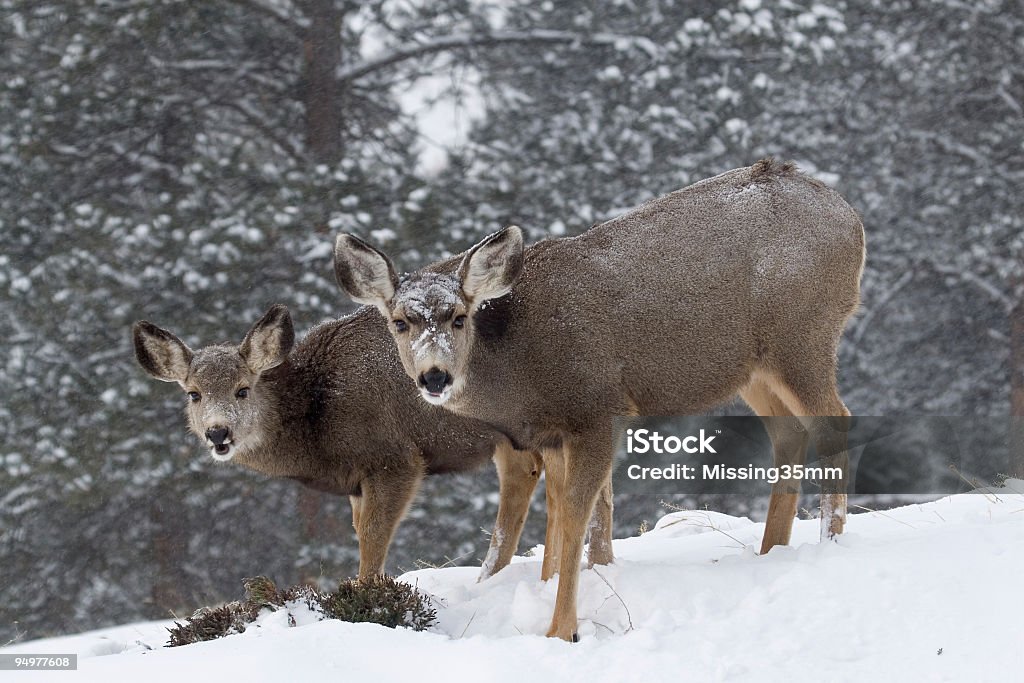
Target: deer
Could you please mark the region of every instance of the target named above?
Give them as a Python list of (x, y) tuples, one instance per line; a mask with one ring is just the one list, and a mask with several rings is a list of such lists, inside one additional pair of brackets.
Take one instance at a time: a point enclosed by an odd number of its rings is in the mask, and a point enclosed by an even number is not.
[[(560, 507), (559, 581), (548, 636), (578, 641), (576, 601), (585, 524), (610, 475), (617, 438), (613, 417), (701, 413), (738, 396), (758, 415), (794, 418), (765, 421), (777, 465), (803, 463), (810, 438), (823, 461), (842, 468), (843, 477), (822, 486), (821, 539), (842, 533), (846, 514), (846, 438), (851, 414), (837, 393), (837, 350), (846, 322), (858, 308), (865, 257), (865, 233), (858, 214), (837, 192), (789, 164), (765, 158), (754, 165), (729, 171), (659, 197), (573, 237), (543, 240), (525, 248), (522, 229), (512, 225), (490, 235), (459, 256), (399, 278), (389, 257), (371, 245), (344, 232), (335, 239), (335, 271), (340, 286), (353, 300), (375, 306), (388, 322), (405, 370), (427, 402), (493, 425), (518, 448), (541, 449), (548, 482)], [(798, 503), (798, 486), (782, 480), (772, 488), (760, 553), (788, 544)]]
[[(538, 453), (518, 451), (499, 431), (482, 422), (422, 402), (405, 375), (387, 327), (374, 310), (366, 307), (351, 315), (315, 326), (297, 345), (289, 311), (284, 305), (274, 305), (251, 327), (240, 344), (215, 344), (193, 351), (174, 334), (147, 321), (135, 322), (132, 331), (135, 356), (143, 370), (157, 380), (177, 383), (187, 393), (186, 418), (190, 429), (217, 462), (231, 462), (268, 476), (289, 478), (315, 490), (349, 497), (359, 548), (358, 580), (365, 581), (384, 573), (386, 557), (395, 531), (408, 510), (424, 476), (473, 470), (491, 456), (498, 470), (500, 491), (498, 515), (479, 579), (484, 580), (506, 566), (514, 555), (543, 465)], [(604, 521), (606, 543), (610, 546), (610, 508), (596, 518)], [(549, 512), (548, 529), (555, 529), (556, 515)]]

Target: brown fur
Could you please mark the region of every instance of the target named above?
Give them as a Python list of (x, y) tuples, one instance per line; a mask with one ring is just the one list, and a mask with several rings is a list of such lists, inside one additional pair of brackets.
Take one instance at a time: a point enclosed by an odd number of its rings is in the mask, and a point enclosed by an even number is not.
[[(350, 317), (316, 326), (294, 349), (288, 309), (276, 305), (252, 329), (240, 346), (214, 345), (193, 352), (169, 332), (144, 321), (134, 325), (135, 355), (144, 369), (158, 379), (178, 382), (187, 391), (200, 393), (200, 401), (187, 403), (186, 412), (191, 430), (210, 447), (205, 430), (219, 426), (232, 428), (233, 462), (270, 476), (291, 478), (318, 490), (349, 496), (360, 547), (360, 579), (382, 574), (390, 542), (424, 475), (474, 469), (493, 454), (501, 485), (499, 512), (482, 579), (506, 566), (514, 553), (542, 467), (539, 456), (514, 450), (504, 436), (484, 423), (423, 403), (406, 377), (384, 323), (374, 311), (366, 308)], [(246, 398), (238, 398), (235, 392), (244, 387), (250, 391)]]
[(750, 179), (755, 182), (765, 180), (774, 177), (791, 176), (797, 173), (796, 165), (792, 162), (778, 162), (772, 158), (768, 157), (760, 160), (750, 167)]
[[(414, 379), (434, 370), (449, 373), (450, 385), (434, 398), (453, 411), (494, 424), (522, 448), (538, 448), (558, 438), (562, 448), (544, 451), (552, 506), (558, 517), (560, 582), (549, 635), (571, 639), (576, 629), (576, 585), (585, 524), (611, 470), (613, 448), (612, 417), (627, 414), (658, 415), (699, 413), (738, 394), (759, 414), (797, 417), (770, 431), (777, 462), (803, 462), (809, 430), (821, 455), (843, 466), (848, 413), (836, 390), (836, 351), (846, 320), (857, 309), (864, 253), (864, 231), (856, 212), (835, 192), (789, 165), (763, 159), (752, 167), (731, 171), (664, 196), (576, 237), (543, 241), (525, 250), (521, 272), (510, 295), (477, 309), (471, 279), (461, 278), (452, 292), (422, 286), (436, 271), (451, 272), (450, 262), (409, 277), (391, 297), (378, 286), (356, 292), (395, 318), (414, 308), (425, 321), (402, 333), (391, 327), (406, 370)], [(520, 232), (508, 227), (466, 253), (457, 272), (498, 275), (487, 287), (500, 292), (502, 257), (515, 263)], [(788, 541), (797, 501), (794, 491), (775, 486), (761, 552)], [(840, 481), (822, 497), (824, 535), (840, 533), (845, 516), (845, 489)], [(454, 330), (431, 319), (430, 312), (442, 300), (473, 314), (465, 326)], [(545, 577), (554, 572), (545, 556)]]

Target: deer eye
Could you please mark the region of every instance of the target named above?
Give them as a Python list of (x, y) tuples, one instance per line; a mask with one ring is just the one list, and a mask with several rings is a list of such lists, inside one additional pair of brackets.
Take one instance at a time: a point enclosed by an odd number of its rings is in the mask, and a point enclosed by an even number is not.
[(452, 327), (460, 329), (464, 327), (466, 320), (467, 315), (460, 315), (455, 317), (452, 323)]
[(404, 320), (399, 319), (393, 321), (396, 331), (400, 333), (406, 332), (408, 329), (408, 323)]
[(199, 392), (191, 391), (193, 392), (188, 392), (188, 396), (191, 402), (196, 403), (201, 400), (201, 396)]
[(243, 399), (248, 397), (250, 391), (248, 387), (245, 387), (238, 389), (235, 395), (238, 399)]

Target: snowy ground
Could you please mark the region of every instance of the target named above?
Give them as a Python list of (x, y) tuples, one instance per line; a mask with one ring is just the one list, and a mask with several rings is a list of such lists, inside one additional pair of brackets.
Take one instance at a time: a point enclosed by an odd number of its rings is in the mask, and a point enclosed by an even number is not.
[(298, 620), (300, 626), (289, 629), (285, 613), (266, 614), (243, 634), (180, 648), (163, 648), (166, 622), (144, 623), (8, 647), (0, 652), (79, 652), (79, 672), (23, 673), (1, 676), (11, 681), (196, 681), (224, 679), (250, 681), (522, 681), (893, 680), (1021, 680), (1024, 676), (1024, 494), (1024, 481), (992, 494), (963, 495), (889, 511), (854, 515), (839, 543), (817, 544), (817, 520), (797, 521), (792, 547), (777, 548), (762, 558), (755, 554), (764, 524), (710, 512), (680, 512), (669, 515), (643, 536), (615, 541), (616, 564), (583, 573), (580, 598), (580, 644), (544, 639), (557, 584), (539, 582), (540, 556), (522, 558), (484, 584), (476, 584), (476, 568), (427, 569), (403, 576), (438, 598), (439, 623), (432, 632), (395, 631), (372, 625)]

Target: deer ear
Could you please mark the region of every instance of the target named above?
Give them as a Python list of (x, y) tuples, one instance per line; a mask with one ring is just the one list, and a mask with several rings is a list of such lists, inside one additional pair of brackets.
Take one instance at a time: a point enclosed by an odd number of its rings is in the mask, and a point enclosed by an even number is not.
[(398, 285), (398, 278), (392, 263), (385, 254), (353, 235), (342, 233), (337, 237), (335, 245), (335, 270), (336, 278), (340, 286), (355, 302), (374, 305), (387, 317), (390, 315), (389, 309)]
[(287, 306), (278, 304), (271, 307), (263, 317), (254, 324), (239, 347), (239, 354), (254, 373), (259, 374), (279, 365), (287, 358), (295, 339), (293, 326)]
[(476, 305), (508, 293), (518, 278), (523, 266), (523, 255), (524, 243), (522, 231), (518, 226), (510, 226), (491, 235), (473, 247), (464, 257), (459, 269), (459, 277), (463, 293), (469, 301)]
[(141, 367), (151, 376), (161, 381), (176, 382), (183, 385), (187, 377), (193, 356), (192, 350), (173, 334), (146, 321), (138, 321), (133, 327), (132, 333), (136, 358)]

